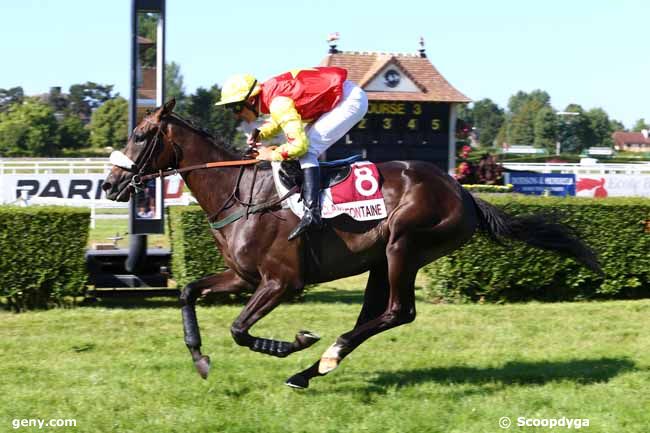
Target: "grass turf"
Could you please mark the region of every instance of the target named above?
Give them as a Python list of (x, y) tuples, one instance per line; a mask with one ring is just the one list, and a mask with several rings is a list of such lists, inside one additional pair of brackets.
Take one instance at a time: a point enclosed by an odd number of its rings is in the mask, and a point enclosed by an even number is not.
[[(420, 302), (416, 322), (373, 337), (350, 356), (329, 376), (312, 380), (309, 390), (296, 391), (283, 385), (285, 379), (312, 364), (335, 338), (353, 325), (360, 307), (362, 279), (355, 278), (316, 287), (307, 294), (305, 303), (280, 306), (252, 330), (255, 335), (291, 340), (296, 330), (307, 329), (319, 333), (324, 339), (313, 347), (284, 359), (268, 357), (234, 345), (228, 328), (241, 309), (237, 306), (199, 307), (198, 312), (205, 351), (213, 360), (211, 375), (205, 382), (196, 374), (183, 343), (180, 314), (173, 301), (161, 299), (134, 303), (100, 302), (91, 307), (0, 315), (0, 431), (13, 431), (11, 420), (27, 418), (75, 418), (77, 427), (48, 429), (69, 432), (413, 432), (478, 433), (506, 431), (549, 432), (549, 427), (499, 428), (499, 418), (509, 416), (516, 425), (517, 417), (589, 419), (588, 433), (647, 432), (650, 424), (650, 336), (650, 301), (625, 301), (596, 303), (496, 305), (432, 305)], [(48, 431), (24, 427), (17, 431)]]

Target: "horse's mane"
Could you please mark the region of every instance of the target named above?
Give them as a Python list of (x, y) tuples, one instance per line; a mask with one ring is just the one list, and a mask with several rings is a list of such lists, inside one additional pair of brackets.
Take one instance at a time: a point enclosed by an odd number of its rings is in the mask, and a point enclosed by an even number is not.
[(228, 144), (222, 139), (215, 136), (207, 130), (198, 125), (190, 119), (186, 119), (181, 116), (175, 112), (173, 112), (166, 117), (168, 117), (180, 123), (184, 126), (190, 129), (197, 134), (210, 141), (213, 145), (218, 147), (232, 152), (236, 152), (235, 148)]
[[(189, 119), (185, 119), (177, 113), (173, 112), (167, 115), (167, 117), (180, 123), (208, 141), (214, 146), (228, 153), (236, 160), (242, 151), (226, 143), (223, 139), (216, 137), (208, 131)], [(259, 164), (259, 169), (265, 170), (266, 169), (270, 169), (270, 164), (266, 163)]]

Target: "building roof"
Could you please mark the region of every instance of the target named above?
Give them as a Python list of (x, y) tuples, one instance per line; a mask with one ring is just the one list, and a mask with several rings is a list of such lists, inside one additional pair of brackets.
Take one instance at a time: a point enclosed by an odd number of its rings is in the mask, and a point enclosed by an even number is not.
[(634, 144), (641, 144), (650, 145), (650, 138), (648, 138), (641, 132), (631, 132), (617, 131), (612, 134), (612, 137), (616, 146), (620, 146)]
[(363, 88), (377, 77), (380, 72), (390, 65), (394, 65), (408, 77), (420, 91), (416, 92), (390, 91), (366, 91), (370, 100), (411, 101), (454, 102), (472, 102), (469, 98), (452, 86), (432, 64), (426, 57), (422, 57), (418, 54), (398, 54), (350, 52), (339, 52), (326, 55), (320, 66), (335, 66), (342, 67), (348, 70), (348, 79), (357, 83)]

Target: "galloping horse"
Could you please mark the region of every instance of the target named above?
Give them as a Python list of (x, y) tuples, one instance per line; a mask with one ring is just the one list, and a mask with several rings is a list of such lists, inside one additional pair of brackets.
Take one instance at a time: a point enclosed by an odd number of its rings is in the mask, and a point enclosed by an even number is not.
[[(471, 194), (453, 179), (431, 163), (419, 161), (393, 161), (378, 164), (388, 217), (380, 221), (357, 222), (343, 216), (329, 220), (324, 229), (290, 242), (286, 237), (299, 220), (292, 212), (278, 205), (264, 212), (250, 214), (212, 233), (229, 269), (193, 282), (183, 289), (180, 296), (185, 341), (199, 374), (206, 379), (210, 364), (209, 358), (201, 353), (201, 342), (195, 308), (197, 297), (211, 292), (234, 293), (249, 289), (254, 293), (230, 329), (234, 342), (256, 351), (281, 358), (311, 346), (320, 338), (309, 331), (299, 331), (293, 342), (261, 338), (248, 333), (251, 327), (275, 308), (286, 294), (303, 289), (305, 285), (333, 280), (369, 271), (363, 305), (354, 328), (341, 335), (312, 366), (288, 379), (286, 383), (293, 387), (306, 388), (313, 377), (325, 375), (337, 367), (343, 358), (370, 337), (394, 327), (412, 322), (416, 316), (414, 286), (417, 271), (423, 266), (461, 247), (479, 229), (495, 239), (512, 239), (572, 257), (594, 271), (601, 272), (594, 252), (573, 234), (571, 230), (540, 215), (512, 217)], [(251, 192), (257, 202), (279, 202), (270, 169), (254, 170), (249, 166), (239, 172), (237, 168), (202, 169), (208, 161), (229, 161), (239, 159), (236, 154), (173, 112), (176, 101), (172, 100), (143, 119), (133, 132), (122, 157), (128, 162), (113, 167), (103, 185), (107, 198), (126, 202), (143, 177), (151, 177), (167, 169), (177, 169), (210, 220), (242, 209), (242, 204), (228, 205), (233, 196), (233, 188)]]

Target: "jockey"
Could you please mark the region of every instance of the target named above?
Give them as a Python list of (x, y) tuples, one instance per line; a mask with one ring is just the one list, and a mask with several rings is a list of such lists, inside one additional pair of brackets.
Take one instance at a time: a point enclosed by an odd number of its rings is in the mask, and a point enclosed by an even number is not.
[(279, 146), (259, 147), (257, 159), (273, 161), (298, 160), (303, 171), (302, 199), (305, 210), (302, 220), (289, 236), (289, 240), (296, 238), (311, 227), (318, 228), (322, 226), (320, 210), (320, 177), (318, 157), (329, 147), (344, 136), (365, 115), (368, 106), (366, 93), (353, 82), (346, 80), (347, 70), (336, 67), (318, 67), (289, 71), (260, 84), (251, 74), (236, 75), (225, 81), (222, 91), (222, 99), (215, 105), (223, 105), (233, 111), (239, 119), (251, 123), (262, 114), (270, 114), (268, 120), (248, 138), (248, 145), (256, 146), (258, 141), (270, 139), (281, 132), (285, 134), (287, 142)]

